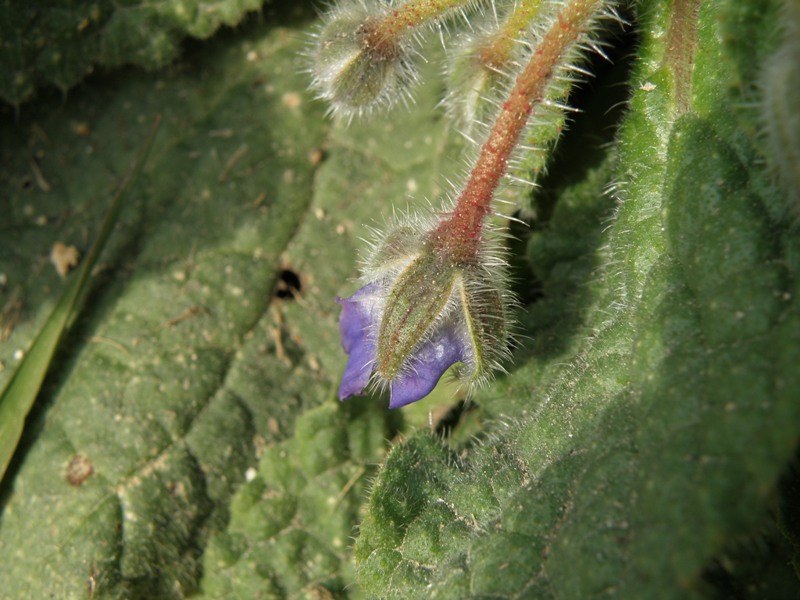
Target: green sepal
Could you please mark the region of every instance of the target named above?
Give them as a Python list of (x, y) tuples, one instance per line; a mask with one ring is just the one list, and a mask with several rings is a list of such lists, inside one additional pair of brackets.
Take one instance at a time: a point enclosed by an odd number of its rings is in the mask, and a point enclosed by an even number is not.
[(399, 374), (416, 347), (433, 325), (443, 314), (451, 297), (458, 273), (456, 266), (434, 253), (429, 251), (418, 257), (400, 275), (392, 287), (381, 322), (377, 346), (377, 365), (376, 370), (383, 379), (392, 380)]

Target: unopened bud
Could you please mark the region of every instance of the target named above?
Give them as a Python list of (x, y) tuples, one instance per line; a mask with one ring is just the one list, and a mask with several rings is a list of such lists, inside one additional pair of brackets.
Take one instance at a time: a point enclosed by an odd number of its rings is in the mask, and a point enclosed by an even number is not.
[(407, 41), (403, 39), (388, 39), (377, 34), (377, 25), (388, 11), (388, 6), (375, 2), (369, 3), (345, 2), (333, 9), (325, 18), (325, 23), (318, 34), (312, 51), (313, 65), (311, 69), (313, 77), (312, 86), (317, 89), (320, 97), (330, 103), (332, 113), (347, 118), (367, 113), (378, 107), (388, 106), (407, 95), (410, 87), (417, 80), (417, 74), (411, 59)]

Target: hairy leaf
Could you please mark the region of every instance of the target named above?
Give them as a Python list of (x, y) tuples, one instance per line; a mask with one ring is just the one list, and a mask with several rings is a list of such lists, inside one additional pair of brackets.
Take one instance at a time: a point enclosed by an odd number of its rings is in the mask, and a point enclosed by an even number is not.
[(321, 108), (308, 99), (297, 53), (303, 41), (286, 29), (253, 28), (247, 35), (227, 36), (188, 57), (179, 70), (156, 77), (123, 73), (76, 93), (66, 105), (52, 100), (23, 115), (13, 127), (4, 128), (5, 214), (2, 251), (3, 293), (22, 304), (17, 317), (5, 323), (9, 335), (2, 347), (5, 377), (63, 285), (46, 257), (57, 240), (85, 250), (105, 208), (109, 191), (156, 112), (164, 113), (162, 129), (149, 164), (124, 211), (91, 289), (91, 301), (65, 343), (4, 485), (0, 543), (4, 576), (2, 597), (85, 597), (88, 585), (94, 595), (182, 597), (198, 588), (203, 548), (209, 533), (227, 523), (229, 497), (256, 459), (257, 448), (292, 435), (294, 416), (326, 399), (332, 380), (322, 372), (301, 373), (280, 360), (280, 325), (270, 307), (283, 301), (272, 298), (282, 270), (281, 256), (308, 209), (315, 163), (310, 156), (320, 147), (325, 129)]

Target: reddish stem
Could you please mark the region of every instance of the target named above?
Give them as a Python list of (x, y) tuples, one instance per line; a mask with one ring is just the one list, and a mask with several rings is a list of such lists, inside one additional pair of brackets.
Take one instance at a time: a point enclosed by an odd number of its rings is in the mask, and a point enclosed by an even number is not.
[(565, 55), (585, 29), (586, 23), (602, 0), (572, 0), (565, 5), (534, 51), (524, 70), (520, 73), (487, 138), (465, 186), (457, 199), (455, 208), (448, 219), (442, 222), (434, 233), (434, 243), (446, 251), (457, 260), (471, 261), (477, 253), (484, 220), (491, 210), (491, 204), (496, 190), (507, 169), (508, 162), (537, 102), (542, 100), (547, 86), (555, 70), (563, 61)]
[(392, 59), (397, 50), (397, 45), (402, 38), (412, 31), (431, 21), (441, 18), (447, 12), (464, 4), (464, 0), (410, 0), (393, 9), (385, 16), (367, 24), (364, 47), (377, 58)]

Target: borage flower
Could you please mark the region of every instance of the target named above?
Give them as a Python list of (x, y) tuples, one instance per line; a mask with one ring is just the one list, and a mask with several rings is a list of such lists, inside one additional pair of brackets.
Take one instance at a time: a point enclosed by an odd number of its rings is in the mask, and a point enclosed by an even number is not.
[[(506, 99), (498, 105), (471, 170), (450, 211), (428, 227), (399, 226), (375, 248), (363, 271), (364, 287), (351, 297), (340, 302), (343, 306), (341, 322), (342, 342), (350, 359), (339, 391), (342, 400), (362, 391), (371, 382), (391, 389), (390, 407), (403, 406), (428, 394), (449, 367), (456, 364), (455, 374), (470, 385), (481, 382), (497, 367), (508, 352), (507, 316), (509, 301), (502, 264), (489, 249), (493, 247), (487, 224), (496, 191), (513, 161), (528, 124), (535, 125), (573, 80), (573, 74), (586, 72), (577, 65), (583, 48), (600, 49), (591, 32), (602, 18), (616, 18), (613, 0), (561, 0), (551, 5), (518, 60), (507, 42), (509, 32), (527, 28), (539, 9), (533, 2), (510, 14), (499, 34), (481, 38), (477, 53), (481, 65), (490, 70), (509, 65), (516, 67), (505, 91)], [(393, 85), (387, 75), (395, 71), (383, 68), (405, 53), (397, 51), (409, 27), (444, 13), (464, 0), (410, 0), (373, 18), (363, 18), (355, 29), (357, 40), (339, 31), (339, 19), (321, 34), (318, 56), (339, 55), (340, 41), (349, 47), (347, 58), (334, 69), (337, 78), (323, 77), (324, 69), (317, 71), (316, 84), (331, 82), (341, 91), (321, 94), (333, 101), (340, 95), (344, 112), (369, 106)], [(479, 92), (487, 81), (467, 78), (467, 88)]]
[(455, 364), (455, 376), (468, 385), (480, 384), (499, 366), (508, 348), (507, 314), (510, 297), (505, 291), (503, 267), (484, 250), (468, 257), (455, 256), (448, 247), (437, 244), (437, 230), (419, 237), (416, 244), (408, 226), (402, 226), (387, 236), (385, 242), (377, 247), (365, 270), (372, 275), (370, 281), (352, 296), (338, 301), (342, 306), (340, 329), (343, 348), (350, 357), (339, 390), (339, 398), (343, 400), (360, 393), (370, 384), (390, 388), (390, 408), (397, 408), (418, 400), (430, 393), (445, 372)]

